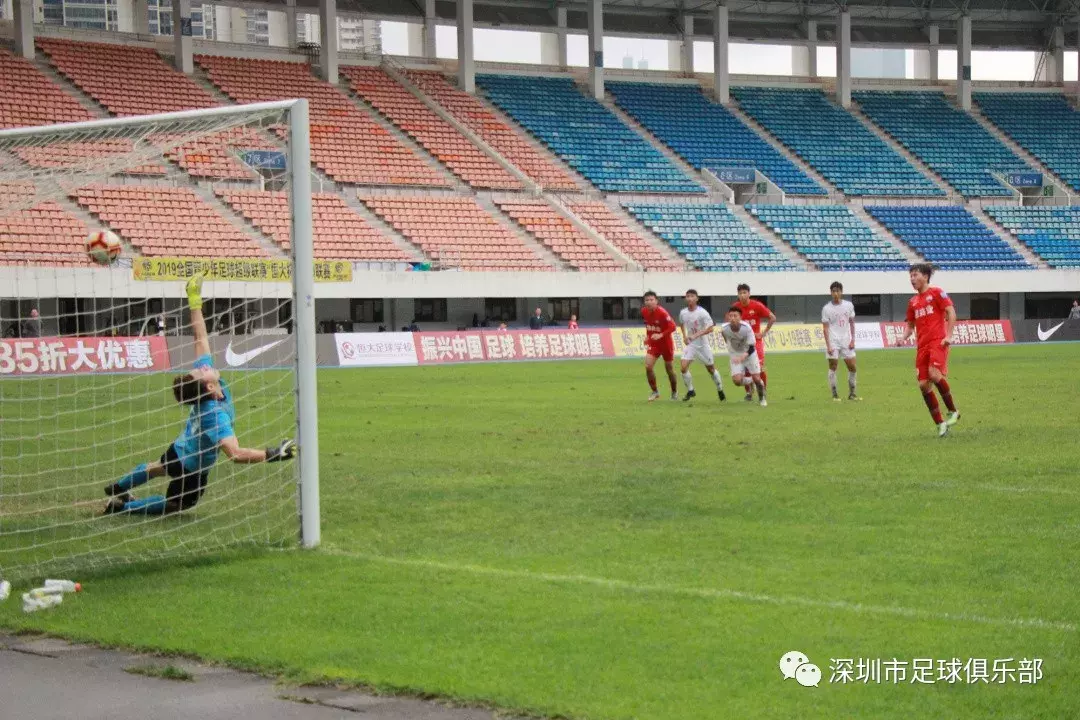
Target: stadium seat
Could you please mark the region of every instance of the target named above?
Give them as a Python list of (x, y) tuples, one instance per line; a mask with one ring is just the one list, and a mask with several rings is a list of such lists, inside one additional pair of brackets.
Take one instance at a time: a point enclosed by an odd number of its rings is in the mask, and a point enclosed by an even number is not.
[(566, 201), (573, 213), (626, 255), (636, 261), (647, 271), (679, 271), (684, 269), (680, 264), (668, 259), (650, 243), (639, 235), (637, 231), (602, 202), (596, 201)]
[(479, 136), (516, 167), (545, 188), (555, 190), (576, 190), (577, 186), (573, 177), (528, 143), (517, 130), (501, 120), (478, 98), (457, 88), (439, 72), (410, 70), (406, 72), (408, 79), (463, 124)]
[[(329, 193), (312, 193), (312, 208), (314, 243), (314, 256), (318, 259), (376, 261), (406, 261), (410, 259), (404, 252), (346, 204), (340, 196)], [(290, 211), (287, 193), (255, 190), (219, 190), (215, 193), (246, 218), (251, 224), (270, 237), (287, 253), (290, 249)]]
[(13, 265), (83, 266), (91, 264), (84, 247), (89, 230), (85, 223), (67, 211), (56, 201), (33, 202), (34, 189), (31, 183), (1, 183), (0, 188), (0, 207), (7, 208), (0, 215), (0, 265)]
[(138, 185), (115, 186), (98, 184), (80, 188), (73, 195), (74, 199), (147, 256), (224, 257), (268, 257), (268, 253), (248, 236), (219, 214), (190, 188)]
[(475, 189), (523, 189), (522, 183), (482, 151), (455, 128), (427, 106), (379, 67), (365, 66), (343, 66), (340, 70), (342, 76), (348, 81), (350, 89), (410, 136), (442, 162), (459, 177)]
[(131, 167), (125, 167), (126, 161), (130, 160), (130, 154), (135, 151), (135, 143), (128, 139), (103, 139), (81, 142), (61, 142), (38, 145), (24, 145), (11, 148), (11, 152), (32, 167), (41, 169), (82, 168), (89, 170), (95, 168), (98, 162), (115, 163), (115, 174), (161, 176), (167, 174), (167, 169), (161, 164), (152, 163)]
[(826, 191), (787, 158), (766, 142), (727, 109), (707, 98), (698, 85), (675, 85), (613, 81), (606, 83), (606, 87), (620, 107), (697, 169), (728, 167), (752, 167), (763, 173), (786, 193), (800, 195), (825, 195)]
[(555, 269), (542, 259), (518, 237), (486, 211), (475, 199), (470, 197), (374, 195), (360, 198), (366, 206), (444, 268), (459, 268), (463, 270), (506, 271), (547, 271)]
[(590, 237), (543, 200), (529, 197), (523, 197), (510, 200), (495, 201), (499, 208), (540, 241), (554, 253), (575, 269), (583, 271), (614, 271), (625, 269)]
[(624, 207), (653, 232), (671, 244), (673, 248), (699, 269), (709, 271), (793, 271), (801, 269), (785, 257), (770, 243), (751, 230), (725, 206), (720, 204), (681, 204), (675, 203), (653, 204), (630, 203)]
[(738, 87), (731, 90), (743, 110), (844, 193), (851, 196), (941, 196), (945, 193), (917, 170), (905, 159), (848, 112), (832, 102), (823, 91), (816, 89), (786, 89), (755, 87)]
[(702, 193), (705, 189), (684, 173), (655, 148), (620, 121), (609, 109), (581, 92), (570, 78), (497, 75), (477, 75), (476, 83), (500, 109), (540, 139), (560, 158), (605, 192)]
[(0, 128), (9, 128), (75, 122), (93, 119), (93, 115), (76, 100), (38, 70), (30, 61), (12, 54), (9, 50), (0, 48), (0, 96), (4, 101), (0, 105)]
[(237, 158), (238, 152), (244, 150), (260, 150), (273, 151), (282, 149), (253, 129), (246, 127), (237, 127), (210, 134), (176, 145), (180, 138), (164, 134), (151, 136), (150, 142), (164, 144), (169, 148), (164, 155), (194, 177), (227, 180), (251, 180), (256, 176), (254, 170)]
[(899, 206), (866, 206), (866, 211), (908, 245), (937, 267), (949, 270), (969, 270), (1032, 269), (1024, 258), (962, 207), (952, 206), (919, 207)]
[(308, 65), (304, 63), (198, 55), (195, 59), (216, 86), (239, 104), (301, 97), (310, 100), (311, 150), (313, 162), (336, 181), (357, 184), (447, 187), (449, 182), (410, 148), (358, 108), (337, 88), (314, 77)]
[(992, 173), (1027, 169), (1022, 161), (970, 116), (951, 104), (940, 91), (857, 91), (853, 96), (867, 116), (966, 197), (1008, 197), (1012, 193)]
[(1039, 160), (1069, 185), (1073, 191), (1080, 191), (1080, 156), (1076, 153), (1080, 144), (1080, 115), (1062, 94), (1034, 93), (979, 92), (973, 94), (973, 98), (985, 115), (1014, 141)]
[(906, 269), (909, 265), (901, 251), (888, 241), (874, 235), (871, 230), (845, 206), (810, 205), (800, 206), (757, 205), (747, 207), (748, 211), (823, 271), (885, 271)]
[(1070, 206), (1034, 206), (1024, 207), (1011, 205), (986, 207), (986, 212), (1051, 266), (1057, 268), (1080, 268), (1080, 207)]

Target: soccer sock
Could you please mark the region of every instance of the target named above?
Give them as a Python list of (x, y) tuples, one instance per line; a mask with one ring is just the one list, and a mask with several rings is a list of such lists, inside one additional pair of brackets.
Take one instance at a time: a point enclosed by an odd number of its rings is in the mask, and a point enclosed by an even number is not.
[(658, 392), (657, 383), (655, 372), (651, 370), (647, 370), (647, 379), (650, 387), (653, 392)]
[(166, 501), (163, 495), (155, 495), (144, 498), (131, 500), (124, 505), (124, 512), (136, 513), (150, 515), (160, 515), (165, 513), (166, 507)]
[(853, 394), (856, 392), (856, 371), (849, 371), (848, 376), (848, 383), (850, 392)]
[(751, 385), (752, 387), (753, 382), (752, 378), (748, 375), (743, 377), (743, 385), (748, 395), (752, 393)]
[(946, 379), (943, 379), (936, 383), (937, 388), (946, 407), (951, 412), (956, 412), (956, 407), (951, 393), (951, 389)]
[(693, 382), (691, 374), (688, 370), (687, 372), (681, 373), (685, 384), (688, 391), (694, 391)]
[(713, 370), (712, 377), (717, 388), (721, 390), (723, 386), (722, 377), (718, 370)]
[(837, 387), (836, 370), (830, 369), (828, 372), (828, 380), (830, 388), (833, 394), (837, 394)]
[(763, 385), (767, 386), (767, 374), (765, 370), (763, 369), (760, 374), (761, 380)]
[(669, 380), (672, 394), (677, 393), (678, 389), (678, 385), (677, 380), (673, 372), (669, 374)]
[(149, 482), (149, 475), (146, 462), (139, 465), (132, 471), (119, 480), (115, 486), (120, 491), (125, 492)]
[(756, 385), (759, 399), (764, 399), (765, 395), (765, 391), (766, 387), (764, 381), (755, 384)]
[(923, 399), (936, 425), (944, 421), (943, 420), (938, 401), (932, 390), (929, 390), (923, 393)]

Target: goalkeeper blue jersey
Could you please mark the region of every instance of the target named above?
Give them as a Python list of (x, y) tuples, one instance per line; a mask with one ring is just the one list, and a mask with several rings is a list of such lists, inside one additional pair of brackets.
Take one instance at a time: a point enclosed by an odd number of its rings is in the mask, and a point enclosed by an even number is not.
[[(219, 442), (234, 435), (235, 413), (231, 393), (223, 377), (219, 382), (224, 398), (205, 400), (192, 407), (187, 423), (174, 444), (176, 453), (185, 469), (190, 472), (199, 472), (210, 469), (217, 460)], [(211, 355), (203, 355), (196, 360), (194, 368), (213, 368)]]

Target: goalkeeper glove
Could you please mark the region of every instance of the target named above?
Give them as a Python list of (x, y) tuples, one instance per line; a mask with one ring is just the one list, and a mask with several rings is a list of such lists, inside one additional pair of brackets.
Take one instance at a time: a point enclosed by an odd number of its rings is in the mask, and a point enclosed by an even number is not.
[(279, 446), (266, 448), (266, 462), (277, 462), (283, 460), (294, 458), (296, 450), (296, 445), (295, 441), (291, 439), (287, 439), (282, 441)]
[(191, 310), (202, 310), (203, 304), (201, 293), (204, 276), (202, 272), (191, 277), (187, 282), (185, 288), (188, 300), (188, 305)]

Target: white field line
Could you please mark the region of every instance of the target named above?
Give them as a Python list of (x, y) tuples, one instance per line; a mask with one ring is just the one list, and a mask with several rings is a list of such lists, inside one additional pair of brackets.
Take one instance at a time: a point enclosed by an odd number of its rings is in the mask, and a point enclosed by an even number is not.
[(1040, 628), (1072, 633), (1078, 631), (1075, 623), (1037, 618), (1007, 618), (958, 613), (942, 613), (898, 606), (886, 606), (785, 596), (777, 596), (727, 589), (693, 588), (662, 584), (642, 584), (610, 578), (573, 574), (558, 574), (499, 568), (469, 564), (453, 563), (417, 558), (397, 558), (354, 552), (330, 545), (323, 545), (320, 551), (326, 554), (379, 563), (493, 577), (520, 579), (563, 585), (585, 585), (638, 594), (653, 594), (708, 599), (736, 600), (752, 603), (845, 611), (861, 615), (884, 615), (934, 621), (961, 622), (1001, 626)]

